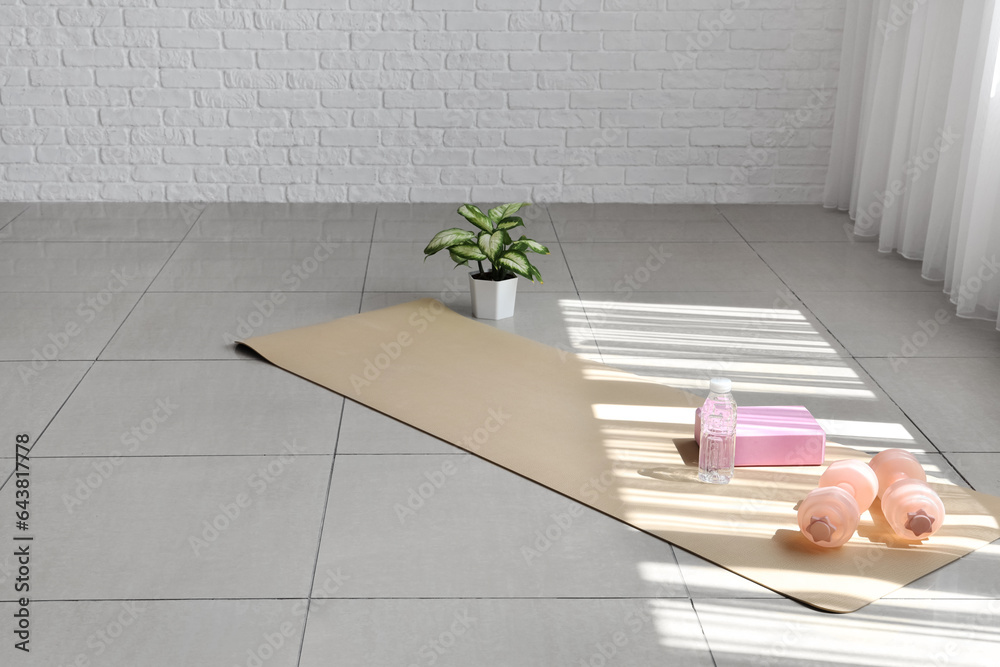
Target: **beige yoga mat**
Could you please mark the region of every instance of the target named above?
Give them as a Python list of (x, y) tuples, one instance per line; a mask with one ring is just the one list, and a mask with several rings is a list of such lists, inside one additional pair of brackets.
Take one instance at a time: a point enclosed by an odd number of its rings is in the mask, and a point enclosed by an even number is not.
[[(835, 612), (851, 612), (1000, 537), (1000, 499), (945, 483), (934, 484), (947, 507), (947, 522), (937, 534), (919, 544), (892, 538), (876, 501), (852, 541), (838, 549), (821, 549), (806, 541), (797, 530), (796, 505), (816, 484), (823, 467), (739, 468), (731, 485), (713, 486), (696, 482), (697, 450), (692, 438), (693, 412), (701, 398), (494, 328), (456, 314), (434, 300), (426, 299), (242, 342), (276, 365), (364, 404), (711, 561), (768, 588), (812, 606)], [(854, 449), (829, 445), (826, 460), (867, 457)]]

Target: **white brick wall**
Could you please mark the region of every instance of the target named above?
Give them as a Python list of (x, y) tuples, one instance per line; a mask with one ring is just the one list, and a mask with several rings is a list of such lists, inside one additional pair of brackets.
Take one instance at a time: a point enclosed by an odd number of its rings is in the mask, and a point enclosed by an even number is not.
[(0, 200), (462, 201), (475, 200), (694, 202), (819, 202), (830, 140), (844, 0), (57, 0), (3, 0), (0, 4)]

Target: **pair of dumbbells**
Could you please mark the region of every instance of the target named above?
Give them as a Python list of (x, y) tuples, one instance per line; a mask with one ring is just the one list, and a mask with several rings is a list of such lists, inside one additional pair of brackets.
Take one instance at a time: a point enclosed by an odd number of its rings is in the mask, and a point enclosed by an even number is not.
[(931, 536), (941, 527), (945, 514), (945, 508), (937, 493), (926, 483), (926, 474), (915, 457), (903, 449), (889, 449), (878, 454), (867, 464), (853, 460), (836, 461), (820, 476), (819, 487), (808, 494), (799, 506), (798, 521), (801, 532), (813, 543), (826, 547), (839, 547), (852, 537), (858, 526), (861, 514), (869, 508), (877, 495), (881, 500), (882, 510), (895, 535), (910, 540), (921, 540)]

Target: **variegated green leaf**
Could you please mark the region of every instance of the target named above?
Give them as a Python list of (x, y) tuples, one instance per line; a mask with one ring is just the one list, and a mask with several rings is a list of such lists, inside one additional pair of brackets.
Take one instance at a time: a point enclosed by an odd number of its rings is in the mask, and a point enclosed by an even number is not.
[(508, 251), (496, 259), (494, 263), (498, 266), (511, 271), (516, 274), (533, 281), (538, 269), (532, 271), (533, 267), (524, 254), (518, 251)]
[(440, 232), (436, 234), (424, 250), (425, 255), (433, 255), (439, 251), (455, 245), (467, 244), (475, 241), (475, 234), (470, 231), (457, 228), (451, 228)]
[(486, 256), (492, 262), (499, 255), (510, 242), (509, 234), (504, 230), (499, 230), (491, 234), (480, 234), (478, 238), (478, 247)]
[(469, 260), (480, 261), (487, 259), (486, 257), (479, 249), (476, 245), (468, 244), (464, 244), (451, 247), (449, 251), (453, 260), (459, 263), (463, 263)]
[(509, 216), (500, 220), (496, 227), (499, 229), (509, 230), (524, 225), (523, 221), (521, 217), (513, 216)]
[(513, 242), (510, 249), (522, 252), (529, 251), (541, 254), (549, 254), (549, 249), (545, 246), (522, 235), (522, 237), (516, 241)]
[(537, 278), (539, 283), (543, 283), (542, 277), (541, 277), (540, 273), (536, 267), (529, 262), (529, 268), (531, 272), (533, 278)]
[(505, 218), (511, 216), (523, 207), (531, 204), (526, 202), (522, 202), (520, 203), (509, 203), (500, 205), (489, 210), (488, 215), (491, 222), (498, 222)]
[(493, 227), (491, 221), (479, 208), (474, 205), (469, 204), (465, 204), (458, 209), (458, 213), (464, 217), (479, 229), (492, 233)]

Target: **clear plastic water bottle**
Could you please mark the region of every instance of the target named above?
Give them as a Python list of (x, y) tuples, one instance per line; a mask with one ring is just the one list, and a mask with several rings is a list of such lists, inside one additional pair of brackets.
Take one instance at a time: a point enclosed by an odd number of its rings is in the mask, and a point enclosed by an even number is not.
[(731, 393), (732, 381), (727, 378), (711, 378), (710, 383), (710, 392), (700, 412), (701, 425), (698, 479), (703, 482), (717, 484), (727, 484), (733, 478), (735, 455), (735, 437), (737, 417), (737, 405)]

